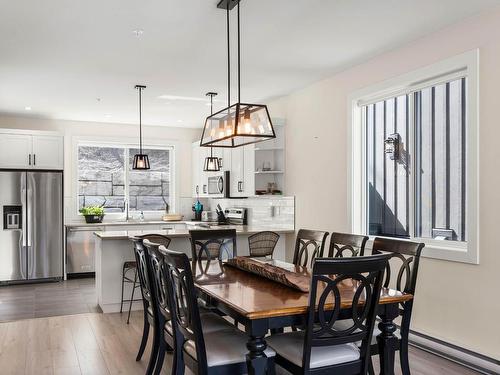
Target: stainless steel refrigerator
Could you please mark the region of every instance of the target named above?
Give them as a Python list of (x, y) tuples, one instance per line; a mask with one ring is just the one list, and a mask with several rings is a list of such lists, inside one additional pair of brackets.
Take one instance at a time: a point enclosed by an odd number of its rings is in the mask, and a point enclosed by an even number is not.
[(44, 171), (26, 171), (0, 170), (0, 208), (2, 212), (2, 225), (0, 229), (0, 283), (21, 282), (44, 279), (59, 279), (63, 277), (63, 177), (62, 172)]

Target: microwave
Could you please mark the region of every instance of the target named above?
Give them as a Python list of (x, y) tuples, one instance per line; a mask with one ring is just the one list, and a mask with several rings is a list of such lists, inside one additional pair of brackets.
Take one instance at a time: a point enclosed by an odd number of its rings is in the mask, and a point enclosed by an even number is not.
[(223, 197), (229, 197), (229, 171), (226, 171), (221, 174), (208, 177), (208, 194), (212, 196)]

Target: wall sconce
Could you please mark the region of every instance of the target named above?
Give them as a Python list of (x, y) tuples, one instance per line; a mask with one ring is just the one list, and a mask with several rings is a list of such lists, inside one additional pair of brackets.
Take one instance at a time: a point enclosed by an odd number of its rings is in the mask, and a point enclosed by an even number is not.
[(399, 151), (400, 135), (397, 133), (393, 133), (395, 134), (391, 134), (385, 139), (384, 144), (385, 155), (386, 154), (388, 154), (391, 160), (397, 160), (399, 157)]

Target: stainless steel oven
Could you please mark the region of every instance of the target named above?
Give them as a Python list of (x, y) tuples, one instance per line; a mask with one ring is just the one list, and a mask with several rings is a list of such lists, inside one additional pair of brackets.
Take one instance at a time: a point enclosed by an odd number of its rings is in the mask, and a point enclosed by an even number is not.
[(208, 194), (215, 197), (229, 197), (229, 171), (225, 171), (224, 173), (219, 175), (208, 177)]

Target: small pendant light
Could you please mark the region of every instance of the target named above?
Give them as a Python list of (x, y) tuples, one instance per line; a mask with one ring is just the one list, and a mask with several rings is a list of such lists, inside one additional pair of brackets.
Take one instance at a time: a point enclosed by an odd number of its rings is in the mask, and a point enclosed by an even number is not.
[[(200, 142), (200, 146), (209, 147), (224, 147), (233, 148), (272, 139), (276, 137), (270, 116), (266, 105), (242, 103), (240, 99), (241, 86), (240, 71), (240, 1), (234, 0), (223, 0), (218, 4), (218, 8), (226, 9), (228, 65), (228, 107), (208, 117), (207, 117)], [(237, 1), (237, 22), (238, 38), (237, 42), (238, 50), (238, 103), (231, 105), (230, 84), (230, 42), (229, 11), (234, 8)]]
[(146, 88), (146, 86), (140, 85), (136, 85), (135, 88), (139, 90), (139, 129), (140, 141), (139, 154), (134, 155), (133, 162), (133, 170), (150, 170), (150, 165), (148, 155), (143, 154), (142, 143), (142, 90)]
[[(213, 147), (210, 147), (210, 156), (205, 158), (204, 166), (203, 171), (208, 172), (217, 172), (221, 170), (220, 162), (219, 158), (213, 156)], [(205, 95), (210, 97), (210, 101), (211, 115), (213, 115), (213, 97), (217, 95), (217, 93), (213, 92), (209, 92)]]

